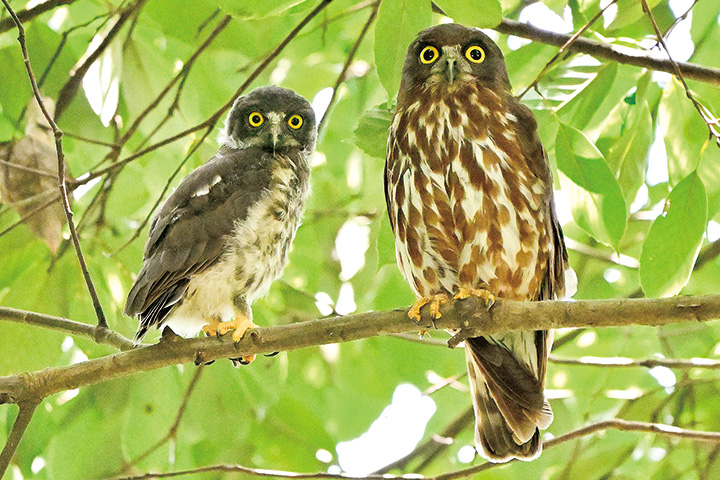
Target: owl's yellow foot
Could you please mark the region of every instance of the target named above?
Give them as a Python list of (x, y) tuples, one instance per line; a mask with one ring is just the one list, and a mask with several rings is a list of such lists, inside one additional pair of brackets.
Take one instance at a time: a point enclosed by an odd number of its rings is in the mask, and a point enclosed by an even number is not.
[[(221, 322), (216, 320), (212, 320), (201, 329), (208, 335), (214, 335), (219, 336), (227, 334), (229, 331), (234, 330), (232, 337), (233, 341), (236, 342), (240, 341), (248, 330), (259, 327), (244, 315), (238, 315), (234, 320), (226, 322)], [(255, 358), (255, 354), (252, 355), (244, 356), (240, 359), (234, 359), (243, 364), (250, 364)]]
[(440, 306), (450, 301), (449, 297), (445, 294), (441, 293), (421, 298), (415, 302), (408, 312), (408, 316), (417, 323), (419, 323), (421, 316), (420, 311), (422, 307), (429, 304), (431, 320), (437, 319), (441, 317)]
[(453, 298), (457, 300), (460, 300), (468, 298), (472, 296), (481, 299), (485, 304), (488, 309), (495, 303), (495, 296), (491, 292), (486, 289), (482, 288), (472, 288), (460, 287), (457, 292)]
[(218, 336), (218, 326), (221, 322), (215, 317), (208, 319), (208, 324), (202, 327), (202, 331), (208, 336)]

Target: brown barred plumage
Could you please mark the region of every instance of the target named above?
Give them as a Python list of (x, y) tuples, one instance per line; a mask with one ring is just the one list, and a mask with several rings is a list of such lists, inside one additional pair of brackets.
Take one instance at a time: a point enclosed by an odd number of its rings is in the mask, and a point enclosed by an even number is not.
[[(434, 309), (453, 295), (475, 294), (491, 302), (492, 297), (526, 300), (552, 299), (564, 294), (567, 257), (561, 230), (554, 213), (551, 174), (531, 111), (512, 95), (502, 53), (488, 37), (478, 30), (447, 23), (421, 32), (408, 49), (395, 117), (390, 130), (386, 168), (386, 197), (390, 220), (395, 236), (398, 265), (419, 298), (416, 308), (434, 299)], [(466, 340), (466, 353), (477, 421), (476, 443), (482, 454), (493, 461), (506, 461), (512, 458), (532, 459), (542, 451), (538, 432), (551, 424), (552, 412), (543, 392), (550, 337), (547, 331), (509, 333)], [(485, 52), (480, 63), (471, 58), (470, 47), (479, 47)], [(434, 61), (424, 63), (423, 56), (429, 48), (438, 52)]]

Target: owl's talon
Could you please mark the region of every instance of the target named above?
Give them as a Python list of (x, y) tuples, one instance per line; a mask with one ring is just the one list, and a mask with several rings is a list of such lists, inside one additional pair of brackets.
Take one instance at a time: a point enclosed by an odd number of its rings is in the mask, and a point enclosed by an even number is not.
[(244, 315), (238, 315), (234, 320), (226, 322), (211, 321), (201, 329), (209, 336), (214, 335), (219, 338), (231, 331), (233, 331), (232, 338), (234, 343), (239, 342), (244, 336), (247, 331), (259, 327)]
[(455, 295), (454, 295), (453, 299), (458, 300), (462, 300), (471, 297), (475, 297), (481, 299), (484, 303), (487, 309), (489, 309), (494, 305), (496, 297), (488, 290), (484, 288), (472, 288), (460, 287)]
[(279, 354), (279, 351), (275, 351), (277, 352), (267, 353), (269, 354), (264, 354), (265, 357), (273, 357)]
[(416, 324), (420, 325), (420, 321), (422, 317), (420, 313), (421, 308), (428, 304), (430, 309), (430, 318), (433, 328), (438, 329), (434, 321), (442, 316), (440, 309), (441, 305), (449, 302), (449, 298), (446, 294), (440, 293), (427, 297), (423, 297), (417, 300), (408, 311), (408, 315)]
[(244, 357), (230, 359), (234, 367), (236, 367), (248, 365), (255, 359), (256, 355), (252, 354), (253, 355), (243, 356)]

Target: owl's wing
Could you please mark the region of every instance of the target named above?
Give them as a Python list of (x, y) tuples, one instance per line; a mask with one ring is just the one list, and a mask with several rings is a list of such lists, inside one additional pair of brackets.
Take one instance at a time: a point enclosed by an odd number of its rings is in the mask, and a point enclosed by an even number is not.
[(526, 153), (531, 171), (545, 182), (546, 190), (546, 212), (547, 229), (551, 246), (548, 273), (544, 280), (538, 300), (550, 300), (563, 297), (565, 293), (565, 271), (569, 268), (568, 257), (562, 230), (557, 218), (552, 198), (552, 174), (545, 150), (538, 134), (537, 122), (531, 110), (525, 105), (516, 101), (510, 102), (511, 112), (517, 117), (521, 128), (517, 129), (522, 149)]
[(236, 222), (241, 221), (247, 216), (249, 208), (257, 202), (270, 183), (272, 155), (258, 148), (234, 149), (224, 147), (211, 160), (188, 175), (166, 201), (152, 222), (144, 256), (144, 264), (127, 298), (125, 313), (130, 316), (139, 315), (141, 325), (136, 338), (140, 339), (149, 326), (160, 324), (176, 302), (181, 299), (192, 276), (204, 271), (220, 259), (227, 237), (231, 235)]

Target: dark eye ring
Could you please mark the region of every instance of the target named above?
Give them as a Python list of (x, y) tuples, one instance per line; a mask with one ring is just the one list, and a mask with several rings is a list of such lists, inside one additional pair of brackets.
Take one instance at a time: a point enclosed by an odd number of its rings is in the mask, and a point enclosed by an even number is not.
[(252, 127), (259, 127), (264, 121), (264, 117), (258, 112), (252, 112), (248, 117), (248, 121)]
[(485, 59), (485, 52), (480, 46), (474, 45), (467, 48), (465, 52), (465, 55), (467, 59), (474, 63), (482, 63)]
[(421, 63), (425, 64), (429, 64), (434, 62), (439, 56), (438, 50), (434, 46), (428, 45), (422, 49), (420, 55), (420, 59)]
[(303, 122), (303, 118), (299, 115), (296, 114), (291, 116), (288, 120), (288, 124), (291, 128), (296, 130), (300, 128), (302, 126)]

